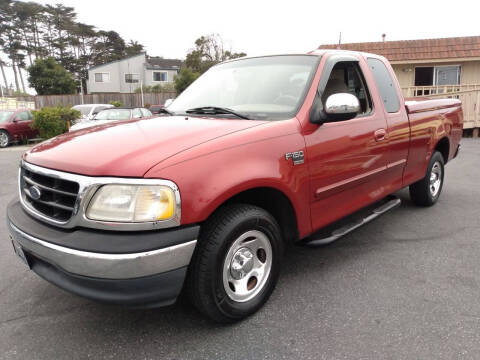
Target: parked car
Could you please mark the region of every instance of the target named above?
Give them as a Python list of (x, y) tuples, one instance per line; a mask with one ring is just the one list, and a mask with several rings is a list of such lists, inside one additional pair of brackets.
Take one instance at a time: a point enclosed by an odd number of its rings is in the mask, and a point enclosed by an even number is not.
[(92, 119), (101, 111), (105, 109), (113, 108), (114, 106), (110, 104), (84, 104), (80, 105), (76, 105), (71, 108), (80, 111), (82, 115), (80, 119), (75, 122), (77, 123), (85, 121), (88, 121)]
[(151, 105), (149, 108), (149, 109), (152, 113), (153, 114), (159, 114), (164, 113), (164, 105)]
[(90, 120), (81, 122), (74, 125), (70, 127), (70, 131), (73, 131), (99, 125), (116, 121), (121, 121), (133, 119), (149, 118), (154, 115), (146, 108), (137, 108), (117, 107), (103, 110), (96, 114), (94, 118)]
[(101, 301), (138, 307), (160, 306), (173, 303), (183, 289), (197, 308), (216, 322), (233, 322), (252, 314), (265, 303), (276, 285), (282, 266), (282, 257), (286, 243), (327, 244), (398, 205), (400, 200), (390, 195), (408, 185), (412, 201), (423, 207), (437, 203), (442, 190), (446, 164), (458, 155), (462, 133), (462, 107), (458, 99), (421, 99), (405, 101), (392, 68), (385, 58), (372, 54), (331, 50), (318, 50), (306, 55), (288, 55), (236, 59), (212, 67), (179, 96), (168, 108), (172, 115), (159, 121), (122, 122), (90, 132), (65, 134), (33, 148), (24, 155), (19, 174), (20, 198), (10, 203), (7, 210), (8, 224), (16, 253), (36, 273), (57, 286), (79, 295)]
[(0, 110), (0, 148), (6, 147), (11, 144), (11, 142), (20, 140), (21, 139), (28, 139), (38, 137), (38, 131), (31, 128), (30, 126), (33, 118), (30, 109), (18, 109), (16, 110)]

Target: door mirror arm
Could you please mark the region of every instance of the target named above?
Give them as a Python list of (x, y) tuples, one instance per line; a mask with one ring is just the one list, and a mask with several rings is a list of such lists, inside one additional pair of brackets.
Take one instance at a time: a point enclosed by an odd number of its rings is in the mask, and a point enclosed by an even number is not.
[(321, 100), (321, 96), (317, 90), (310, 112), (309, 117), (311, 123), (321, 125), (325, 122), (326, 122), (328, 118), (323, 108), (323, 105)]

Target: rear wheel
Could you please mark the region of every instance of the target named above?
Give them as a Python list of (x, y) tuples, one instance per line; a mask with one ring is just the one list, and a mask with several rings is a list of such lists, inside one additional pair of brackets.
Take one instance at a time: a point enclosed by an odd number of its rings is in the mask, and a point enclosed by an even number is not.
[(441, 193), (443, 187), (444, 173), (444, 159), (440, 152), (435, 151), (430, 160), (425, 177), (419, 181), (409, 186), (411, 200), (416, 204), (422, 206), (431, 206), (437, 201)]
[(10, 143), (10, 136), (8, 132), (4, 130), (0, 130), (0, 148), (4, 148), (8, 146)]
[(225, 323), (237, 321), (257, 311), (267, 300), (273, 291), (279, 276), (281, 258), (283, 251), (283, 243), (279, 226), (274, 218), (266, 211), (255, 206), (239, 204), (231, 204), (221, 209), (208, 220), (204, 226), (189, 271), (187, 283), (190, 298), (194, 305), (203, 313), (215, 321)]

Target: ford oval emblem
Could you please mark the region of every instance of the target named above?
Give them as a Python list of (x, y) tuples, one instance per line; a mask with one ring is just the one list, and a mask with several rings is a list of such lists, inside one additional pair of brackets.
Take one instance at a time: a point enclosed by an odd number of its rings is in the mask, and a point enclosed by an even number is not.
[(32, 186), (29, 188), (30, 196), (35, 200), (39, 200), (42, 194), (41, 193), (40, 189), (36, 186)]

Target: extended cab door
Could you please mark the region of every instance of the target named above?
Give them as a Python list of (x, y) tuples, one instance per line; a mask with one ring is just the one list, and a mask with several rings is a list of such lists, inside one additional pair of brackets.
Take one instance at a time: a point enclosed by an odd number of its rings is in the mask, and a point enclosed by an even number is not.
[(365, 59), (352, 55), (330, 55), (325, 63), (319, 83), (318, 90), (319, 97), (315, 100), (324, 103), (330, 94), (348, 92), (357, 96), (361, 104), (361, 110), (357, 117), (349, 120), (326, 122), (320, 125), (312, 132), (304, 135), (310, 174), (311, 192), (311, 207), (312, 227), (314, 231), (385, 196), (385, 182), (382, 177), (386, 168), (387, 161), (386, 122), (382, 104), (373, 84), (373, 79)]
[(367, 62), (374, 78), (377, 90), (382, 100), (384, 112), (387, 123), (387, 131), (386, 138), (388, 143), (387, 168), (385, 175), (386, 182), (385, 186), (389, 187), (389, 192), (393, 192), (403, 187), (403, 173), (406, 165), (410, 144), (410, 126), (409, 121), (400, 87), (392, 68), (386, 60), (382, 58), (368, 57)]

